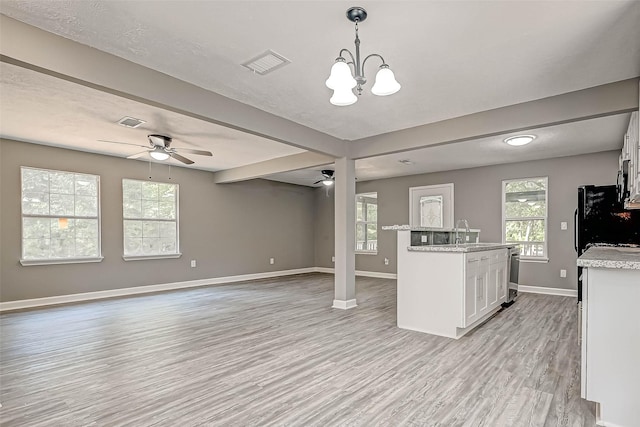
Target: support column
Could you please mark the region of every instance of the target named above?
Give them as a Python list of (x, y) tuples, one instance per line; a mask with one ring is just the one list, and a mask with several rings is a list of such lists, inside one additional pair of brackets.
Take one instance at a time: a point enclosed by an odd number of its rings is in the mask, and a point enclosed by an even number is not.
[(335, 191), (334, 195), (335, 235), (335, 298), (333, 302), (333, 308), (346, 309), (356, 307), (355, 284), (355, 160), (347, 158), (340, 158), (335, 160)]

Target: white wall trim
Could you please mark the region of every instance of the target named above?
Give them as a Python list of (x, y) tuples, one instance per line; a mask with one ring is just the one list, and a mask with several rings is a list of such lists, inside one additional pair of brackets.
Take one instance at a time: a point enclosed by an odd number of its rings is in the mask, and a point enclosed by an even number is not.
[[(356, 270), (355, 273), (356, 276), (365, 277), (379, 278), (390, 279), (397, 279), (397, 274), (393, 273), (376, 272), (372, 271), (366, 271)], [(334, 274), (334, 269), (325, 267), (315, 267), (315, 272), (323, 273)]]
[[(63, 304), (94, 300), (126, 296), (205, 286), (236, 282), (310, 273), (325, 273), (334, 274), (334, 268), (318, 267), (309, 267), (305, 268), (258, 273), (202, 279), (161, 284), (141, 286), (117, 289), (38, 298), (4, 302), (0, 302), (0, 312), (44, 306)], [(392, 279), (396, 279), (396, 274), (366, 271), (356, 271), (356, 276)], [(348, 300), (347, 303), (351, 302), (356, 300)]]
[(546, 287), (528, 286), (524, 285), (518, 285), (518, 292), (541, 294), (563, 296), (573, 297), (577, 298), (577, 290), (569, 289), (558, 288)]
[(169, 283), (100, 291), (48, 297), (4, 302), (0, 302), (0, 312), (5, 311), (22, 309), (35, 307), (70, 303), (125, 296), (196, 287), (268, 278), (317, 272), (315, 267), (304, 268), (230, 276)]
[(333, 303), (332, 308), (341, 309), (345, 310), (357, 307), (356, 300), (357, 299), (351, 299), (349, 300), (333, 300)]

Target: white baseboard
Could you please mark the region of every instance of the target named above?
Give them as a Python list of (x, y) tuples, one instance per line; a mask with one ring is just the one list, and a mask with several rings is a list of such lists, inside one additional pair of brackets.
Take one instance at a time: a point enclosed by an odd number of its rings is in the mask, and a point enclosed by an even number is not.
[(357, 307), (356, 300), (357, 299), (351, 299), (349, 300), (334, 300), (333, 303), (332, 308), (343, 309), (345, 310)]
[[(365, 277), (379, 278), (390, 279), (397, 279), (397, 274), (393, 273), (376, 272), (370, 271), (366, 271), (356, 270), (355, 273), (356, 276)], [(322, 273), (334, 274), (334, 268), (320, 267), (315, 267), (315, 271)]]
[(558, 288), (518, 285), (518, 292), (541, 294), (563, 296), (573, 297), (577, 298), (577, 290)]
[(141, 294), (195, 287), (199, 287), (211, 285), (277, 277), (308, 273), (312, 273), (317, 271), (315, 267), (305, 268), (239, 275), (160, 284), (91, 292), (14, 301), (4, 302), (0, 302), (0, 312), (5, 311), (77, 302), (109, 298)]
[[(150, 293), (220, 284), (285, 276), (318, 272), (334, 274), (334, 268), (316, 267), (303, 268), (288, 270), (220, 277), (177, 282), (100, 291), (73, 294), (4, 302), (0, 302), (0, 312), (44, 306), (63, 304), (93, 300)], [(356, 271), (357, 276), (392, 279), (396, 279), (396, 274), (364, 271)]]

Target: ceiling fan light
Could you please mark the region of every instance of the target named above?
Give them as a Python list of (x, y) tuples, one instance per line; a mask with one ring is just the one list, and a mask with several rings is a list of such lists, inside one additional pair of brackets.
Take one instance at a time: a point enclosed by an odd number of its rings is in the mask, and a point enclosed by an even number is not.
[(330, 103), (337, 106), (347, 106), (355, 103), (358, 99), (351, 89), (346, 88), (344, 89), (335, 89), (333, 95), (330, 99)]
[(170, 157), (168, 153), (166, 153), (163, 149), (159, 148), (157, 148), (150, 152), (150, 155), (153, 159), (161, 161), (167, 160)]
[(386, 96), (394, 94), (400, 90), (401, 86), (396, 80), (394, 74), (387, 64), (383, 64), (376, 75), (375, 83), (371, 90), (374, 95), (381, 96)]
[(324, 179), (322, 182), (322, 184), (326, 186), (330, 186), (334, 184), (333, 183), (334, 181), (330, 179)]
[(354, 88), (357, 84), (356, 80), (353, 77), (349, 65), (345, 62), (344, 58), (338, 58), (332, 67), (330, 75), (326, 82), (327, 87), (334, 90), (349, 89)]

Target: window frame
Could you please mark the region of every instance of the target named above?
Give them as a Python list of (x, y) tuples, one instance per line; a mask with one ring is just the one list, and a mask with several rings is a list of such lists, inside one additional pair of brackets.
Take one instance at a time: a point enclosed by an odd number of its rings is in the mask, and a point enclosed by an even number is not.
[[(96, 175), (87, 173), (52, 169), (29, 166), (20, 166), (20, 215), (21, 225), (20, 229), (21, 233), (20, 240), (20, 265), (25, 266), (50, 265), (92, 263), (101, 262), (104, 258), (102, 254), (101, 221), (101, 186), (100, 175)], [(75, 175), (84, 175), (96, 178), (97, 184), (96, 194), (97, 208), (96, 216), (64, 216), (68, 219), (96, 219), (98, 228), (97, 239), (98, 256), (82, 257), (49, 258), (27, 259), (24, 258), (24, 218), (46, 218), (50, 219), (57, 218), (63, 218), (58, 215), (45, 215), (25, 214), (23, 210), (24, 187), (23, 174), (23, 169), (28, 169), (50, 173), (65, 173)], [(51, 195), (50, 188), (47, 194)]]
[[(357, 234), (358, 224), (365, 224), (365, 243), (368, 242), (366, 230), (367, 230), (367, 225), (371, 224), (375, 224), (376, 228), (376, 232), (378, 232), (377, 210), (378, 206), (377, 200), (378, 202), (377, 192), (368, 192), (356, 194), (354, 202), (355, 202), (355, 238), (354, 236), (355, 252), (356, 254), (371, 255), (377, 255), (378, 251), (378, 240), (376, 240), (376, 250), (358, 250), (357, 247), (358, 243)], [(357, 209), (358, 197), (362, 197), (364, 196), (375, 194), (376, 202), (376, 222), (371, 221), (363, 220), (365, 221), (358, 220), (357, 213)], [(363, 203), (363, 213), (365, 218), (367, 217), (366, 210), (366, 203)]]
[[(533, 180), (544, 180), (545, 184), (545, 213), (544, 217), (537, 216), (533, 217), (517, 217), (518, 220), (544, 220), (544, 234), (545, 238), (544, 242), (540, 242), (543, 244), (543, 256), (528, 256), (520, 255), (520, 260), (524, 262), (538, 262), (545, 263), (549, 262), (548, 245), (549, 236), (548, 232), (549, 214), (549, 181), (548, 176), (537, 176), (535, 177), (530, 177), (502, 180), (502, 204), (501, 208), (502, 212), (502, 243), (507, 244), (511, 244), (512, 243), (517, 245), (530, 243), (532, 242), (506, 242), (506, 224), (507, 220), (506, 215), (506, 187), (508, 183)], [(509, 220), (514, 220), (517, 218), (509, 218)]]
[[(179, 184), (170, 182), (165, 182), (146, 180), (131, 178), (122, 178), (121, 183), (122, 195), (121, 199), (122, 205), (122, 219), (123, 253), (122, 258), (126, 261), (133, 261), (165, 259), (173, 259), (180, 258), (182, 254), (180, 250), (179, 225)], [(170, 220), (154, 218), (126, 218), (124, 212), (124, 199), (125, 195), (124, 190), (124, 181), (135, 181), (143, 183), (151, 182), (157, 184), (162, 184), (173, 185), (175, 188), (175, 220)], [(175, 222), (176, 226), (176, 253), (140, 255), (127, 255), (124, 253), (126, 236), (125, 235), (125, 221), (150, 221), (171, 222)]]

